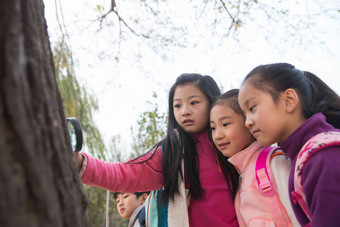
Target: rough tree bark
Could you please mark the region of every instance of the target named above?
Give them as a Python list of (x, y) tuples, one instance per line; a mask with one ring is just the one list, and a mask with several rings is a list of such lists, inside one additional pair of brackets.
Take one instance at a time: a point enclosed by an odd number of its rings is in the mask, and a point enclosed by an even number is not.
[(10, 227), (53, 226), (88, 226), (85, 217), (85, 199), (73, 158), (60, 94), (58, 90), (44, 13), (44, 6), (42, 0), (0, 0), (0, 154), (0, 226)]

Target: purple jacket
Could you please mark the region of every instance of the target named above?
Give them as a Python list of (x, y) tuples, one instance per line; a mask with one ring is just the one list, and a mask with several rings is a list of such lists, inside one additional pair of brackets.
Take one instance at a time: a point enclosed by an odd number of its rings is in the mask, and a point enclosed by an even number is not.
[[(326, 148), (314, 154), (306, 163), (304, 167), (304, 172), (302, 180), (308, 206), (312, 216), (312, 226), (340, 226), (340, 146)], [(293, 173), (296, 161), (296, 157), (303, 145), (313, 136), (319, 133), (327, 131), (340, 131), (336, 129), (331, 125), (327, 123), (324, 114), (318, 113), (308, 119), (282, 143), (281, 142), (280, 146), (290, 159), (292, 166), (292, 171), (289, 178), (289, 186), (290, 198), (293, 209), (298, 220), (302, 226), (306, 225), (309, 221), (300, 207), (292, 202), (291, 192), (294, 190)]]

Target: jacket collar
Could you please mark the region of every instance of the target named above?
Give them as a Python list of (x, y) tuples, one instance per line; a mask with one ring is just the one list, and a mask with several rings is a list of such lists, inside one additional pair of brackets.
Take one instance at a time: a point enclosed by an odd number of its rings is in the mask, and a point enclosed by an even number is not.
[(311, 137), (322, 132), (334, 130), (334, 127), (326, 122), (326, 117), (321, 113), (317, 113), (309, 118), (294, 131), (286, 140), (281, 143), (280, 142), (280, 146), (285, 153), (286, 153), (290, 160), (294, 160), (302, 147)]
[(258, 155), (261, 150), (262, 150), (263, 146), (257, 141), (255, 141), (255, 142), (245, 149), (234, 155), (227, 160), (234, 165), (235, 165), (238, 170), (241, 174), (245, 172), (250, 166), (251, 163), (255, 162)]

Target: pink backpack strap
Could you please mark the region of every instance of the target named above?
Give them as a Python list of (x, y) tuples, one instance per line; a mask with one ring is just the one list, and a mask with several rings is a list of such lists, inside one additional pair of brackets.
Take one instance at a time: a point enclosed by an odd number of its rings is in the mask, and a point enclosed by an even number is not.
[(306, 201), (306, 197), (304, 193), (302, 184), (303, 184), (302, 180), (303, 168), (305, 164), (310, 158), (314, 154), (319, 151), (325, 148), (333, 146), (340, 146), (340, 132), (332, 131), (327, 132), (323, 132), (316, 135), (307, 141), (301, 149), (297, 157), (294, 172), (294, 190), (292, 193), (292, 199), (295, 204), (299, 203), (300, 206), (311, 222), (311, 215)]
[(278, 148), (272, 147), (265, 147), (260, 153), (257, 159), (255, 167), (255, 177), (257, 184), (258, 190), (265, 196), (273, 196), (275, 193), (275, 189), (270, 179), (271, 172), (270, 168), (267, 168), (267, 163), (271, 161), (270, 160), (271, 154)]
[(257, 183), (256, 185), (260, 193), (267, 197), (268, 205), (276, 225), (277, 226), (282, 226), (286, 227), (292, 225), (290, 220), (282, 204), (276, 191), (276, 184), (270, 179), (274, 179), (271, 172), (270, 163), (271, 158), (274, 152), (280, 148), (277, 147), (265, 147), (260, 153), (257, 159), (255, 167), (255, 180)]

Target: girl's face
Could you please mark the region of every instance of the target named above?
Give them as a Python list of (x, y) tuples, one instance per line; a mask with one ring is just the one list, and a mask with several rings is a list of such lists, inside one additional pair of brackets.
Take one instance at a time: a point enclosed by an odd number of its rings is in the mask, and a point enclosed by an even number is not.
[(277, 142), (282, 142), (290, 135), (289, 126), (293, 124), (291, 123), (285, 108), (285, 101), (280, 94), (279, 101), (275, 103), (270, 93), (260, 90), (254, 87), (251, 83), (246, 81), (242, 86), (239, 93), (238, 99), (240, 106), (244, 113), (246, 117), (246, 126), (251, 132), (256, 139), (264, 146), (268, 146), (273, 144)]
[(208, 98), (197, 88), (191, 84), (185, 84), (187, 85), (178, 86), (175, 91), (173, 99), (174, 116), (176, 120), (179, 125), (185, 132), (193, 134), (202, 132), (206, 130), (208, 125), (209, 114), (209, 110), (210, 106)]
[(212, 137), (215, 144), (219, 151), (223, 153), (223, 156), (230, 157), (239, 152), (253, 143), (255, 139), (251, 134), (249, 130), (245, 126), (245, 120), (243, 116), (236, 113), (233, 109), (226, 105), (217, 105), (212, 108), (210, 114), (210, 124), (212, 132)]
[(132, 193), (121, 193), (123, 194), (118, 194), (116, 200), (117, 205), (117, 209), (121, 217), (125, 219), (130, 219), (131, 216), (135, 210), (137, 208), (144, 203), (145, 199), (145, 198), (144, 194), (137, 198), (136, 194)]

